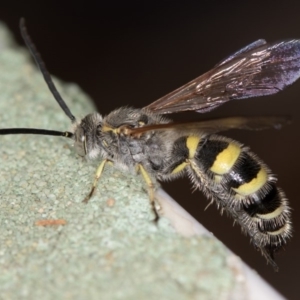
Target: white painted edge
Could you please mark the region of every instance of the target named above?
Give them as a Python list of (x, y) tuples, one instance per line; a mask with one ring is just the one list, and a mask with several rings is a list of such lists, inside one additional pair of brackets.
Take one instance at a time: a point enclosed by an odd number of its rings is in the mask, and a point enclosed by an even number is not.
[[(236, 280), (240, 287), (244, 288), (239, 288), (235, 291), (233, 291), (232, 300), (241, 299), (241, 292), (250, 300), (267, 300), (265, 299), (279, 300), (286, 299), (280, 294), (269, 284), (252, 269), (230, 250), (224, 245), (228, 252), (228, 266), (233, 269), (236, 276)], [(204, 235), (217, 238), (203, 226), (185, 210), (172, 198), (166, 193), (163, 189), (159, 188), (156, 193), (157, 199), (161, 207), (162, 214), (168, 219), (177, 232), (187, 237), (198, 235)]]

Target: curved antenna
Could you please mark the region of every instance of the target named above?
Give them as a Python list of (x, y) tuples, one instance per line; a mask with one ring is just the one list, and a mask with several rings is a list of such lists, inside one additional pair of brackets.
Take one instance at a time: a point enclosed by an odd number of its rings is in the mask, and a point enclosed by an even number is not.
[(56, 88), (50, 75), (45, 65), (45, 64), (30, 37), (27, 30), (25, 23), (25, 19), (21, 17), (20, 22), (20, 29), (22, 37), (40, 70), (48, 87), (55, 99), (67, 116), (71, 119), (71, 120), (73, 124), (76, 120), (76, 119), (73, 115), (61, 96)]
[(74, 134), (70, 132), (66, 131), (66, 132), (51, 130), (42, 129), (30, 128), (7, 128), (5, 129), (0, 129), (0, 135), (19, 134), (29, 134), (44, 135), (57, 136), (61, 136), (72, 139), (74, 136)]

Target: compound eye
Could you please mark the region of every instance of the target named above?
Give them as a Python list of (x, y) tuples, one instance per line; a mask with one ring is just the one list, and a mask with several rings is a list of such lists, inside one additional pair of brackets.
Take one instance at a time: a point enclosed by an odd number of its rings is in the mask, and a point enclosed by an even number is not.
[(81, 127), (77, 128), (75, 135), (75, 144), (76, 152), (81, 156), (85, 156), (87, 153), (87, 146), (85, 132), (80, 128)]

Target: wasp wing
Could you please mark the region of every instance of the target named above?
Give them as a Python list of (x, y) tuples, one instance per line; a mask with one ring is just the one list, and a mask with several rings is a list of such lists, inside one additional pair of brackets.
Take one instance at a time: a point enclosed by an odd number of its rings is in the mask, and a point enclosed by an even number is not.
[(199, 131), (211, 134), (232, 129), (254, 130), (275, 129), (280, 129), (281, 127), (290, 123), (289, 117), (283, 116), (263, 116), (259, 117), (232, 117), (213, 119), (204, 121), (183, 123), (170, 123), (156, 124), (135, 128), (126, 128), (126, 134), (133, 137), (137, 137), (146, 132), (153, 131), (158, 131), (175, 130), (186, 131), (190, 133)]
[(291, 40), (283, 41), (273, 44), (269, 44), (264, 40), (258, 40), (235, 53), (219, 63), (211, 70), (147, 106), (147, 109), (161, 114), (165, 114), (191, 110), (203, 113), (213, 109), (228, 101), (260, 96), (275, 94), (294, 82), (300, 77), (300, 40)]

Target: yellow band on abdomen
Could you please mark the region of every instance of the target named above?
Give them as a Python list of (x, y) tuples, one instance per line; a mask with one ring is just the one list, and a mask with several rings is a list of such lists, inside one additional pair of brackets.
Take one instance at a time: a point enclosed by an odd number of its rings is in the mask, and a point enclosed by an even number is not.
[(258, 191), (267, 181), (268, 176), (266, 170), (263, 168), (261, 168), (256, 177), (251, 180), (250, 182), (242, 184), (237, 188), (233, 188), (234, 191), (238, 194), (244, 196), (250, 195)]
[(227, 148), (218, 154), (213, 164), (210, 169), (212, 172), (221, 175), (228, 173), (235, 163), (239, 156), (241, 151), (241, 148), (237, 145), (233, 143), (229, 143)]
[(186, 147), (188, 148), (189, 154), (189, 159), (190, 159), (194, 158), (197, 148), (201, 139), (199, 136), (195, 136), (191, 135), (193, 136), (188, 136), (186, 142)]

